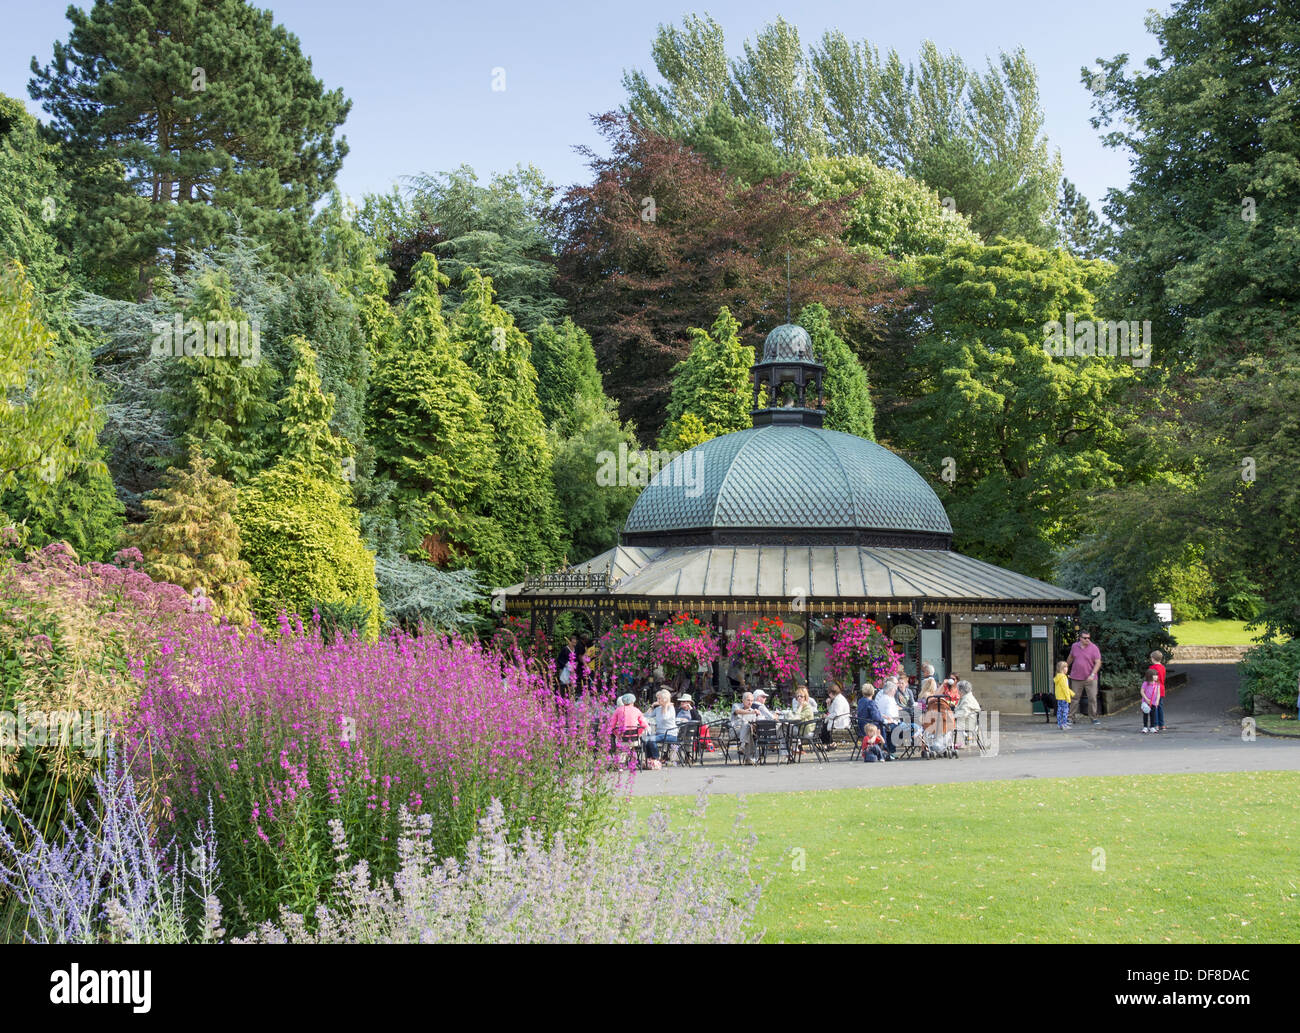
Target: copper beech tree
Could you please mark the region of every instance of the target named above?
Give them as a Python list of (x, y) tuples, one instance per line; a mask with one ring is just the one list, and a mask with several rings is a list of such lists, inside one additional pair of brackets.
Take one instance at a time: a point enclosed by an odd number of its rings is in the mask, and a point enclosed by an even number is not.
[(742, 340), (760, 336), (787, 318), (787, 255), (792, 313), (806, 303), (821, 302), (846, 340), (859, 342), (881, 336), (888, 315), (900, 307), (906, 294), (887, 264), (841, 244), (842, 219), (854, 196), (815, 201), (792, 186), (790, 174), (748, 186), (736, 181), (692, 149), (643, 128), (624, 115), (610, 113), (594, 119), (613, 152), (606, 158), (584, 149), (595, 178), (590, 185), (570, 187), (550, 213), (559, 235), (559, 289), (571, 306), (574, 321), (590, 331), (608, 390), (620, 401), (622, 412), (653, 439), (663, 425), (674, 366), (689, 354), (691, 327), (709, 327), (725, 305), (740, 324)]

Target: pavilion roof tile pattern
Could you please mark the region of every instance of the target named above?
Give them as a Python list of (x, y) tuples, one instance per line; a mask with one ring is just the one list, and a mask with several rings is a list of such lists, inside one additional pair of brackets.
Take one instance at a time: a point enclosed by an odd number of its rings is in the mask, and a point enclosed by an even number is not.
[(875, 529), (926, 532), (951, 536), (952, 529), (940, 501), (921, 475), (894, 453), (860, 437), (810, 426), (766, 426), (724, 435), (696, 447), (663, 468), (637, 500), (624, 527), (625, 534), (716, 528), (827, 529)]
[[(573, 569), (600, 574), (609, 568), (611, 578), (618, 580), (610, 595), (634, 598), (716, 600), (747, 598), (790, 600), (801, 595), (809, 600), (858, 599), (928, 602), (1010, 600), (1051, 603), (1085, 601), (1087, 597), (952, 551), (854, 546), (756, 546), (644, 548), (618, 546)], [(509, 595), (520, 595), (522, 584), (507, 590)], [(573, 592), (575, 599), (590, 593)]]

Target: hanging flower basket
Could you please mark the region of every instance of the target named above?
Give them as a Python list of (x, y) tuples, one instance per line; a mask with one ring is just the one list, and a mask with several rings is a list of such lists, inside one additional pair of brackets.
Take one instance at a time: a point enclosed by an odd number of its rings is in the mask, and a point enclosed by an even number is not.
[(701, 664), (710, 664), (719, 658), (719, 648), (707, 624), (687, 613), (679, 613), (658, 631), (658, 657), (667, 677), (675, 679), (692, 677), (698, 670)]
[(902, 655), (893, 648), (893, 643), (877, 623), (867, 618), (844, 618), (838, 622), (826, 660), (826, 669), (835, 679), (850, 680), (856, 671), (862, 670), (876, 682), (897, 675), (902, 669)]
[(490, 647), (506, 656), (511, 656), (517, 653), (527, 659), (546, 659), (550, 655), (544, 632), (539, 628), (534, 632), (528, 619), (512, 615), (507, 615), (493, 634)]
[(600, 638), (599, 645), (602, 667), (616, 677), (629, 677), (633, 679), (645, 679), (651, 677), (655, 668), (659, 663), (659, 634), (654, 625), (645, 620), (636, 620), (616, 627)]
[(728, 656), (732, 665), (738, 667), (747, 677), (756, 678), (761, 682), (782, 686), (793, 684), (799, 680), (802, 674), (800, 653), (791, 629), (778, 618), (763, 618), (740, 626), (728, 649)]

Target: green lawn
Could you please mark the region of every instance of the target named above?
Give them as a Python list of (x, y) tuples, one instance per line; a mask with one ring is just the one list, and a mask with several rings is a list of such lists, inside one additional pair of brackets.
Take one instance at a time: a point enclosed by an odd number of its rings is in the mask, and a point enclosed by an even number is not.
[[(766, 941), (895, 942), (1153, 942), (1294, 941), (1300, 937), (1300, 879), (1294, 858), (1300, 854), (1300, 772), (1027, 780), (756, 795), (744, 799), (745, 824), (757, 834), (756, 864), (770, 878), (757, 913)], [(707, 825), (713, 838), (733, 837), (737, 797), (710, 797)], [(637, 800), (646, 812), (657, 802), (685, 811), (693, 800)]]
[(1256, 715), (1257, 727), (1272, 732), (1293, 735), (1300, 735), (1300, 725), (1297, 721), (1294, 713), (1287, 715), (1270, 713)]
[(1184, 645), (1253, 645), (1259, 630), (1247, 632), (1245, 622), (1222, 619), (1207, 619), (1207, 620), (1183, 622), (1172, 626), (1171, 633), (1178, 643)]

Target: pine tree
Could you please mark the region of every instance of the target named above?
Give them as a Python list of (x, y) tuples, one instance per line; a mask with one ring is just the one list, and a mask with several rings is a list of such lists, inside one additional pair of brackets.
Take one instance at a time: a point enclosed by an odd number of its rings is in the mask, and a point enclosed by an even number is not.
[(489, 512), (500, 529), (507, 549), (514, 555), (506, 569), (481, 568), (488, 578), (513, 579), (523, 575), (525, 568), (536, 571), (554, 566), (561, 557), (561, 531), (551, 467), (552, 457), (536, 392), (537, 375), (530, 361), (530, 345), (509, 314), (494, 302), (492, 281), (473, 268), (463, 274), (462, 303), (452, 324), (452, 337), (463, 350), (467, 363), (477, 376), (478, 390), (495, 441), (500, 479), (492, 494)]
[(188, 250), (199, 250), (219, 240), (237, 224), (257, 238), (275, 244), (275, 258), (284, 271), (304, 266), (313, 257), (309, 221), (313, 205), (330, 187), (348, 148), (334, 136), (351, 106), (338, 90), (327, 93), (293, 35), (274, 23), (272, 14), (240, 0), (176, 3), (171, 0), (98, 0), (88, 12), (70, 6), (67, 13), (72, 26), (67, 42), (55, 43), (53, 63), (42, 69), (34, 64), (29, 91), (51, 113), (50, 128), (62, 140), (62, 161), (79, 214), (78, 241), (88, 267), (112, 294), (148, 298), (161, 264), (169, 255), (174, 271), (184, 267)]
[(211, 612), (237, 622), (246, 621), (256, 585), (249, 566), (241, 557), (241, 536), (234, 516), (238, 500), (234, 486), (214, 473), (212, 461), (195, 449), (186, 469), (169, 469), (162, 488), (142, 503), (148, 514), (143, 524), (129, 526), (124, 535), (125, 544), (138, 548), (144, 557), (143, 569), (153, 578), (182, 586), (193, 593), (197, 589), (211, 601)]
[(825, 428), (874, 440), (874, 407), (871, 400), (866, 371), (849, 346), (835, 333), (828, 311), (820, 303), (803, 307), (799, 314), (799, 323), (811, 336), (815, 358), (827, 367), (822, 386), (826, 397)]
[[(740, 344), (739, 325), (725, 305), (720, 311), (710, 331), (691, 327), (692, 346), (688, 356), (675, 367), (668, 410), (668, 422), (661, 437), (663, 447), (701, 436), (701, 426), (708, 439), (752, 426), (750, 372), (755, 359), (753, 347)], [(683, 438), (683, 420), (688, 414), (700, 422), (689, 426), (689, 433)]]
[(402, 312), (399, 337), (378, 357), (367, 402), (368, 432), (378, 458), (378, 472), (396, 482), (395, 504), (418, 503), (422, 533), (447, 541), (477, 540), (480, 548), (488, 548), (487, 529), (473, 519), (483, 513), (499, 478), (495, 449), (484, 405), (477, 392), (477, 378), (452, 343), (442, 313), (439, 289), (447, 283), (432, 255), (426, 255), (413, 267), (413, 285)]

